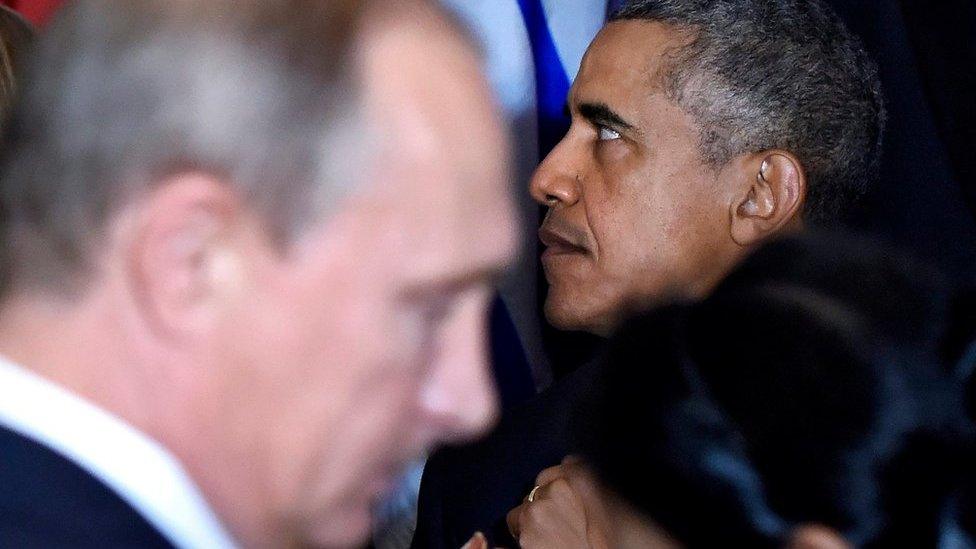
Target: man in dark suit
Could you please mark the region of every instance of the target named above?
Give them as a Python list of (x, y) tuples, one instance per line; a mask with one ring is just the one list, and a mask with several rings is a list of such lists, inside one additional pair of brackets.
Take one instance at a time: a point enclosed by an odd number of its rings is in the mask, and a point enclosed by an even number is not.
[[(568, 98), (572, 127), (537, 169), (531, 184), (532, 196), (549, 210), (538, 235), (546, 247), (541, 259), (550, 286), (544, 312), (554, 327), (608, 336), (628, 310), (671, 300), (697, 299), (707, 294), (739, 260), (764, 241), (805, 226), (831, 223), (848, 210), (876, 177), (885, 113), (875, 66), (829, 8), (818, 2), (662, 2), (637, 0), (626, 5), (590, 44)], [(428, 463), (422, 487), (415, 548), (459, 547), (477, 530), (485, 531), (494, 543), (511, 546), (505, 516), (533, 489), (535, 475), (574, 450), (567, 424), (576, 400), (593, 378), (592, 367), (584, 366), (526, 405), (509, 413), (486, 441), (438, 453)]]
[(65, 7), (43, 36), (6, 130), (0, 179), (2, 284), (0, 316), (0, 547), (114, 547), (353, 546), (367, 538), (372, 505), (403, 466), (437, 442), (469, 437), (485, 429), (496, 411), (486, 363), (484, 336), (491, 282), (514, 254), (515, 213), (506, 189), (505, 142), (473, 49), (438, 9), (420, 0), (377, 1), (263, 0), (82, 0)]

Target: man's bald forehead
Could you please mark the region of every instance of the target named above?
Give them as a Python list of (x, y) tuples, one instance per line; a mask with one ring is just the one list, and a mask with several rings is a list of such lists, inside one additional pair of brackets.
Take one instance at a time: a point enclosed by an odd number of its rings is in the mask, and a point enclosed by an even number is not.
[(442, 34), (458, 38), (474, 51), (481, 57), (482, 53), (480, 43), (472, 34), (470, 29), (456, 17), (454, 13), (429, 0), (367, 0), (365, 9), (367, 21), (382, 25), (410, 25), (422, 31)]

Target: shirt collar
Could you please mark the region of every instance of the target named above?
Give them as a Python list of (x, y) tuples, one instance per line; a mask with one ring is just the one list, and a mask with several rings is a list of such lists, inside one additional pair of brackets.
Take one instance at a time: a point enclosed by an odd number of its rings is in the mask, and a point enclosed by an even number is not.
[(234, 548), (235, 544), (196, 486), (173, 455), (157, 442), (117, 417), (62, 387), (0, 356), (0, 424), (55, 451), (85, 470), (110, 488), (139, 513), (177, 547)]

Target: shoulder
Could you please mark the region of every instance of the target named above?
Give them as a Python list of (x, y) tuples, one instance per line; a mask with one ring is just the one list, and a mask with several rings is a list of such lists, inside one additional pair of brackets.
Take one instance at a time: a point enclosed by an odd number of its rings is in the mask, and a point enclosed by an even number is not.
[(0, 506), (0, 547), (70, 546), (75, 547), (107, 547), (118, 546), (171, 547), (159, 533), (113, 492), (84, 470), (47, 447), (10, 430), (0, 426)]

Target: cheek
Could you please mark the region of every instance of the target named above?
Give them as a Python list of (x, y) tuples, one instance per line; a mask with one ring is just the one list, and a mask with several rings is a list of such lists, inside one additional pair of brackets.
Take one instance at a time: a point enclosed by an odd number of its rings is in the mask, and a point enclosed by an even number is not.
[[(418, 328), (411, 317), (398, 311), (391, 300), (376, 297), (366, 280), (360, 279), (356, 284), (359, 288), (348, 287), (344, 298), (317, 323), (293, 322), (292, 327), (319, 342), (313, 347), (296, 345), (295, 359), (303, 362), (305, 375), (292, 381), (297, 383), (289, 395), (279, 395), (279, 406), (274, 412), (278, 426), (277, 470), (290, 471), (288, 493), (297, 494), (300, 507), (310, 516), (321, 517), (322, 527), (359, 532), (351, 526), (368, 516), (369, 504), (384, 491), (381, 485), (406, 452), (418, 393)], [(333, 520), (336, 514), (347, 514), (349, 518), (339, 525)], [(308, 315), (317, 314), (305, 308)]]
[(661, 185), (656, 185), (651, 181), (631, 182), (619, 195), (595, 205), (591, 212), (591, 229), (599, 247), (598, 261), (591, 280), (589, 291), (612, 303), (615, 308), (628, 299), (657, 298), (670, 291), (673, 285), (678, 284), (689, 258), (698, 255), (695, 250), (704, 239), (701, 231), (699, 206), (694, 198), (683, 193), (661, 192)]
[(319, 353), (322, 361), (340, 366), (339, 379), (333, 379), (328, 389), (330, 398), (361, 401), (375, 393), (384, 393), (387, 398), (398, 397), (397, 387), (406, 387), (417, 375), (423, 354), (423, 324), (417, 314), (401, 306), (392, 291), (384, 281), (369, 282), (362, 278), (357, 282), (358, 290), (346, 292), (341, 304), (327, 314), (314, 332), (307, 333), (308, 337), (319, 342), (313, 351)]
[(390, 283), (381, 268), (330, 276), (300, 280), (278, 295), (272, 296), (266, 306), (255, 304), (258, 327), (251, 335), (241, 334), (241, 346), (258, 347), (266, 365), (258, 367), (267, 372), (266, 387), (276, 393), (272, 397), (280, 405), (277, 416), (294, 420), (303, 413), (308, 425), (341, 421), (374, 393), (383, 391), (388, 398), (395, 398), (394, 387), (407, 384), (416, 357), (420, 330), (413, 319), (399, 310)]
[(640, 273), (644, 272), (665, 254), (672, 243), (667, 234), (667, 213), (659, 204), (651, 202), (641, 202), (647, 197), (637, 196), (622, 196), (602, 204), (593, 211), (591, 227), (598, 244), (598, 271), (606, 283), (618, 285), (636, 277)]

